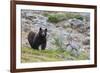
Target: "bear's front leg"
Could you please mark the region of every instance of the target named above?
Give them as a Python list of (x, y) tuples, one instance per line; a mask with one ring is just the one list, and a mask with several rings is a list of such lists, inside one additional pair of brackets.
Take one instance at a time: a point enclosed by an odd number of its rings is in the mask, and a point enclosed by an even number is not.
[(39, 50), (39, 47), (38, 46), (34, 46), (31, 48), (38, 50)]
[(46, 46), (46, 43), (45, 43), (41, 45), (41, 49), (44, 50), (45, 50)]

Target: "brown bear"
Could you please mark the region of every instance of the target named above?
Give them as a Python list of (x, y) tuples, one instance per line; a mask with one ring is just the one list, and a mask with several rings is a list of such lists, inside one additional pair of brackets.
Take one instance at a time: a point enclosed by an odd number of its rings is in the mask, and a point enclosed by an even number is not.
[(39, 32), (38, 33), (32, 32), (34, 31), (29, 32), (28, 37), (28, 41), (31, 47), (31, 48), (39, 50), (39, 48), (40, 46), (42, 50), (45, 50), (47, 41), (46, 35), (47, 37), (47, 29), (45, 29), (43, 30), (40, 26)]

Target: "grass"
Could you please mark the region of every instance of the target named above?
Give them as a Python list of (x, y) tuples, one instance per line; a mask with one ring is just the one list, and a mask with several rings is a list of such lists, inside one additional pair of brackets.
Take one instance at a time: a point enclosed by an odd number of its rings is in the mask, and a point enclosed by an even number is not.
[(84, 17), (79, 14), (71, 13), (66, 13), (65, 15), (67, 19), (70, 19), (75, 18), (81, 20), (83, 20)]
[(76, 59), (77, 60), (89, 59), (88, 54), (86, 52), (82, 52)]
[(45, 50), (35, 50), (31, 48), (22, 48), (21, 51), (21, 62), (25, 63), (30, 62), (28, 63), (33, 62), (46, 62), (59, 61), (72, 60), (83, 60), (88, 59), (88, 55), (86, 53), (82, 53), (80, 56), (76, 57), (71, 55), (71, 53), (67, 51), (55, 50), (47, 50), (49, 49)]
[(60, 14), (54, 13), (50, 13), (52, 14), (45, 13), (44, 16), (48, 17), (48, 21), (52, 23), (57, 23), (64, 20), (69, 19), (75, 18), (81, 20), (83, 20), (84, 17), (79, 14), (73, 13), (68, 13), (70, 12), (66, 13), (62, 13)]
[(51, 22), (56, 23), (60, 21), (67, 19), (66, 18), (64, 14), (51, 14), (49, 15), (48, 16), (48, 21)]

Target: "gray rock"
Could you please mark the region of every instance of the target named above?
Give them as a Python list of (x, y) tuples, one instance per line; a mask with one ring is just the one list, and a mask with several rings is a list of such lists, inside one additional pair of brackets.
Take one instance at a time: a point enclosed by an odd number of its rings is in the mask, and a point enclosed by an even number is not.
[(91, 46), (88, 45), (84, 46), (85, 51), (86, 49), (90, 49), (90, 47)]
[(90, 43), (90, 38), (88, 37), (84, 39), (83, 42), (84, 45), (89, 45)]
[(70, 19), (68, 20), (71, 25), (72, 28), (75, 28), (83, 26), (83, 22), (81, 20), (74, 18), (75, 19)]
[(75, 56), (79, 56), (81, 51), (80, 50), (80, 44), (79, 46), (76, 42), (72, 42), (72, 43), (66, 45), (66, 51), (67, 51), (71, 52), (71, 55)]

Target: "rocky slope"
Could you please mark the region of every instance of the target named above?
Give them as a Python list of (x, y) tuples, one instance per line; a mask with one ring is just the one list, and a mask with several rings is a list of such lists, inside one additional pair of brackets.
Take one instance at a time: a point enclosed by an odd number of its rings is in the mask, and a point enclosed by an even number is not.
[(72, 55), (77, 56), (78, 56), (83, 52), (87, 53), (88, 57), (89, 60), (90, 41), (90, 22), (89, 24), (90, 20), (89, 13), (79, 13), (71, 12), (73, 13), (69, 12), (58, 12), (40, 11), (24, 10), (22, 10), (21, 13), (21, 24), (22, 30), (21, 28), (22, 32), (21, 31), (22, 35), (22, 47), (30, 47), (29, 42), (28, 44), (27, 36), (30, 31), (38, 32), (38, 31), (40, 27), (45, 28), (49, 29), (48, 30), (47, 37), (47, 45), (46, 49), (61, 49), (66, 51), (70, 51)]

